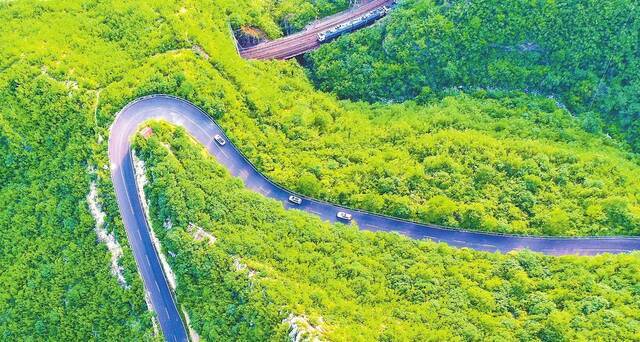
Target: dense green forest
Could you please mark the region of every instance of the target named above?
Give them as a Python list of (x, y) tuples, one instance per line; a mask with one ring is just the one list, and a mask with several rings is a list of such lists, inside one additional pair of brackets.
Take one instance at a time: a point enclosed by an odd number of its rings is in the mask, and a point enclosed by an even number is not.
[(94, 142), (92, 109), (94, 98), (85, 92), (71, 90), (65, 85), (41, 74), (40, 70), (15, 65), (0, 74), (0, 271), (0, 340), (115, 340), (120, 339), (143, 340), (151, 337), (151, 318), (143, 299), (143, 290), (120, 223), (108, 226), (118, 231), (118, 239), (126, 251), (121, 262), (125, 267), (126, 288), (120, 285), (109, 269), (109, 257), (105, 246), (96, 242), (95, 223), (88, 210), (86, 198), (92, 176), (87, 170), (91, 151), (85, 147)]
[(472, 1), (404, 0), (381, 25), (340, 38), (333, 44), (326, 45), (308, 58), (312, 77), (322, 90), (331, 90), (343, 98), (371, 101), (399, 101), (414, 98), (421, 103), (458, 88), (469, 90), (475, 89), (517, 91), (554, 97), (574, 113), (579, 114), (586, 130), (598, 133), (604, 129), (612, 135), (628, 141), (636, 151), (640, 151), (640, 3), (636, 0), (610, 0), (506, 1), (486, 0)]
[[(551, 100), (509, 97), (493, 99), (460, 96), (447, 98), (427, 108), (410, 104), (367, 107), (361, 104), (343, 104), (344, 111), (336, 110), (326, 115), (296, 107), (281, 117), (258, 118), (280, 129), (267, 137), (270, 154), (259, 153), (253, 159), (270, 177), (302, 193), (351, 206), (404, 218), (472, 229), (529, 234), (568, 235), (637, 234), (640, 228), (640, 180), (636, 176), (640, 171), (637, 158), (617, 150), (615, 142), (586, 133), (566, 112), (557, 109)], [(233, 132), (242, 147), (253, 142), (259, 146), (264, 138), (248, 130), (242, 134)], [(249, 149), (250, 156), (257, 154)]]
[[(404, 217), (477, 229), (538, 234), (635, 234), (640, 226), (638, 160), (614, 139), (585, 131), (579, 122), (547, 100), (524, 95), (513, 97), (479, 91), (468, 95), (453, 93), (439, 100), (391, 105), (338, 101), (335, 96), (317, 91), (296, 62), (246, 62), (237, 55), (228, 27), (255, 26), (275, 37), (305, 24), (313, 15), (323, 15), (345, 7), (344, 2), (299, 1), (316, 6), (306, 12), (290, 12), (282, 1), (80, 1), (46, 2), (25, 0), (0, 3), (0, 171), (0, 339), (13, 340), (139, 340), (152, 338), (153, 328), (113, 194), (106, 151), (109, 128), (116, 113), (133, 98), (154, 93), (168, 93), (187, 98), (217, 118), (235, 144), (269, 177), (291, 188), (329, 200)], [(637, 332), (633, 325), (620, 322), (637, 310), (623, 307), (638, 294), (627, 287), (626, 267), (638, 269), (634, 255), (568, 261), (537, 257), (548, 269), (549, 277), (563, 277), (569, 272), (580, 272), (583, 281), (561, 287), (575, 292), (575, 284), (582, 284), (609, 303), (592, 315), (604, 317), (597, 328), (583, 330), (580, 318), (570, 322), (571, 329), (600, 334), (618, 329), (620, 334)], [(515, 257), (486, 255), (415, 242), (388, 235), (357, 234), (354, 229), (337, 228), (331, 249), (355, 241), (374, 258), (392, 258), (387, 254), (375, 256), (379, 244), (405, 246), (411, 251), (444, 249), (440, 264), (451, 262), (463, 269), (474, 256), (492, 265), (517, 261)], [(103, 228), (124, 249), (119, 262), (127, 287), (110, 271), (112, 254), (94, 232), (96, 223), (87, 200), (93, 181), (97, 182), (98, 201), (105, 214)], [(272, 322), (255, 334), (287, 334), (279, 315), (260, 298), (240, 308)], [(280, 213), (286, 223), (293, 214), (297, 225), (325, 231), (333, 229), (302, 214)], [(258, 216), (279, 213), (270, 203), (239, 190), (239, 183), (234, 190), (263, 204), (265, 212), (248, 211)], [(219, 324), (206, 320), (204, 312), (215, 307), (192, 307), (197, 327)], [(498, 296), (497, 303), (516, 310), (521, 325), (529, 324), (520, 306)], [(441, 267), (437, 284), (455, 282), (460, 278)], [(545, 279), (535, 279), (536, 285), (521, 295), (537, 299), (536, 289), (547, 289)], [(194, 277), (206, 300), (209, 283), (215, 289), (216, 280)], [(265, 221), (250, 227), (292, 235)], [(360, 263), (352, 272), (377, 272), (378, 264)], [(224, 298), (232, 303), (247, 287), (242, 277), (237, 291)], [(304, 301), (325, 301), (319, 285)], [(449, 329), (466, 318), (457, 318), (428, 329)], [(620, 274), (602, 280), (598, 274), (615, 267)], [(199, 262), (201, 253), (183, 254), (186, 262)], [(291, 13), (298, 22), (284, 25), (285, 13)], [(206, 265), (202, 274), (213, 276), (218, 271)], [(618, 281), (614, 286), (594, 289), (587, 287)], [(361, 318), (353, 316), (351, 326), (359, 327)], [(458, 287), (447, 284), (438, 294)], [(220, 317), (240, 314), (225, 310)], [(262, 253), (251, 261), (258, 267)], [(559, 314), (557, 324), (566, 323), (565, 317)], [(226, 251), (219, 260), (230, 261)], [(275, 297), (281, 304), (290, 297)], [(416, 282), (425, 287), (427, 277)]]
[[(97, 122), (97, 108), (101, 106), (100, 94), (105, 87), (122, 79), (129, 69), (137, 67), (153, 56), (182, 45), (175, 24), (163, 23), (165, 17), (180, 12), (179, 4), (166, 1), (154, 7), (146, 2), (134, 3), (83, 1), (45, 2), (35, 1), (0, 2), (0, 111), (0, 295), (0, 340), (153, 340), (151, 314), (147, 308), (142, 287), (110, 187), (108, 165), (105, 156), (108, 121)], [(110, 269), (111, 254), (97, 236), (87, 199), (92, 181), (100, 181), (97, 202), (107, 212), (102, 227), (123, 249), (118, 261), (125, 284), (121, 283)], [(128, 102), (130, 94), (112, 94), (114, 98)], [(154, 69), (148, 67), (145, 74), (160, 76)], [(214, 11), (216, 7), (209, 4), (208, 11)]]
[[(169, 74), (162, 72), (155, 62), (177, 55), (184, 57), (184, 62), (214, 73), (211, 64), (202, 65), (191, 31), (197, 31), (210, 42), (220, 42), (229, 56), (233, 51), (226, 22), (274, 28), (275, 36), (282, 34), (271, 9), (277, 6), (275, 2), (232, 1), (202, 2), (165, 1), (159, 2), (75, 1), (53, 2), (29, 1), (0, 2), (0, 125), (0, 294), (0, 340), (146, 340), (154, 338), (151, 317), (144, 300), (143, 290), (118, 212), (110, 183), (106, 147), (109, 125), (121, 105), (139, 95), (157, 91), (176, 93), (182, 88), (174, 82), (187, 67), (174, 67)], [(112, 272), (112, 255), (95, 231), (97, 221), (91, 214), (88, 196), (93, 181), (98, 181), (97, 204), (104, 212), (103, 233), (123, 249), (117, 261), (124, 283)], [(313, 12), (320, 15), (340, 9), (341, 2), (318, 2), (318, 9), (307, 9), (306, 16)], [(120, 83), (132, 69), (145, 76), (148, 83), (135, 86)], [(297, 19), (300, 26), (307, 19)], [(214, 22), (210, 13), (218, 15)]]
[[(640, 338), (640, 278), (637, 271), (640, 266), (640, 255), (584, 257), (547, 257), (529, 252), (494, 254), (450, 248), (443, 244), (411, 240), (396, 234), (361, 232), (354, 227), (328, 224), (307, 213), (283, 210), (282, 204), (244, 189), (241, 181), (232, 177), (181, 129), (174, 129), (163, 123), (152, 123), (154, 134), (150, 139), (136, 138), (137, 154), (146, 161), (147, 177), (152, 181), (145, 187), (155, 228), (177, 276), (177, 298), (187, 309), (194, 327), (206, 340), (283, 340), (289, 331), (286, 319), (292, 315), (305, 318), (310, 335), (338, 341), (497, 340), (532, 340), (555, 341), (590, 340), (632, 340)], [(202, 231), (212, 234), (207, 239)]]

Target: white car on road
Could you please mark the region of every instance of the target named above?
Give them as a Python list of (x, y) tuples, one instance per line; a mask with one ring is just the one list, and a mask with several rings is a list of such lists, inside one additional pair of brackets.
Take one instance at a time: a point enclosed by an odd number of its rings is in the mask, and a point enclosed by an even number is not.
[(226, 144), (226, 141), (221, 135), (217, 134), (215, 136), (214, 134), (214, 139), (218, 144), (222, 146)]
[(289, 202), (299, 205), (302, 203), (302, 199), (296, 196), (292, 195), (288, 197)]
[(338, 212), (336, 216), (340, 219), (348, 221), (351, 221), (352, 219), (352, 215), (348, 213), (341, 211), (339, 212)]

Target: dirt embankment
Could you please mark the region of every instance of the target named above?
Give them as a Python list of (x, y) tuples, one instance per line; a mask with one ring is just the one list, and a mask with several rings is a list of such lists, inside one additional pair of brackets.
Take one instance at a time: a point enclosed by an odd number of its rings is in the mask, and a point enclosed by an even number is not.
[(234, 31), (234, 34), (240, 48), (247, 48), (258, 44), (267, 40), (267, 35), (261, 30), (257, 28), (249, 26), (243, 26), (239, 29)]

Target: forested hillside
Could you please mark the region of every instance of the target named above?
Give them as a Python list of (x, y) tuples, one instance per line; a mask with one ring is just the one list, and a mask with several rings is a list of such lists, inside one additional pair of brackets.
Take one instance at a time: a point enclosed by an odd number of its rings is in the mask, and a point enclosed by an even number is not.
[[(194, 54), (190, 49), (178, 49), (150, 58), (145, 66), (131, 70), (123, 80), (106, 87), (102, 93), (98, 120), (108, 125), (117, 111), (130, 99), (151, 93), (172, 93), (193, 101), (218, 120), (234, 142), (266, 175), (285, 186), (308, 195), (347, 205), (405, 218), (478, 230), (533, 234), (564, 235), (636, 235), (640, 226), (639, 179), (635, 176), (640, 170), (636, 156), (626, 152), (615, 140), (585, 131), (579, 122), (549, 99), (478, 92), (471, 95), (455, 94), (425, 106), (412, 104), (387, 105), (341, 102), (314, 90), (304, 77), (303, 70), (293, 62), (245, 62), (239, 59), (224, 29), (215, 34), (194, 28), (192, 33), (200, 43), (197, 50), (207, 53)], [(148, 68), (156, 68), (163, 77), (148, 73)]]
[[(98, 122), (101, 93), (106, 86), (120, 80), (132, 69), (138, 68), (153, 56), (182, 47), (190, 47), (176, 15), (187, 8), (182, 3), (163, 1), (154, 5), (143, 0), (135, 3), (83, 1), (46, 2), (36, 1), (2, 1), (0, 7), (0, 174), (0, 341), (37, 340), (77, 341), (82, 340), (154, 340), (151, 316), (144, 299), (144, 294), (110, 188), (108, 163), (105, 158), (107, 130), (115, 111), (108, 113), (109, 119)], [(197, 1), (188, 8), (194, 14), (199, 7), (205, 15), (223, 7), (209, 2), (207, 8)], [(229, 12), (246, 13), (250, 8), (247, 3), (228, 1)], [(235, 20), (245, 20), (271, 16), (257, 7), (252, 17), (239, 13)], [(109, 93), (120, 101), (129, 101), (131, 94)], [(163, 74), (147, 66), (143, 73), (161, 78)], [(95, 181), (101, 182), (97, 190), (90, 185)], [(133, 89), (141, 94), (149, 90)]]
[[(468, 95), (456, 94), (423, 106), (411, 103), (390, 105), (343, 102), (314, 88), (296, 62), (246, 62), (237, 55), (228, 27), (255, 26), (275, 37), (283, 34), (281, 25), (288, 2), (262, 1), (72, 1), (0, 1), (0, 236), (0, 340), (141, 340), (154, 338), (152, 325), (112, 190), (107, 152), (108, 130), (117, 112), (128, 102), (144, 94), (167, 93), (190, 99), (218, 119), (232, 140), (268, 177), (306, 194), (393, 215), (484, 230), (541, 234), (635, 234), (640, 226), (638, 160), (614, 139), (586, 132), (576, 120), (547, 100), (479, 93)], [(585, 318), (593, 329), (582, 328), (582, 318), (568, 322), (561, 313), (550, 318), (564, 331), (590, 330), (589, 334), (604, 334), (614, 330), (625, 338), (638, 331), (628, 317), (636, 312), (637, 290), (629, 285), (637, 272), (636, 255), (577, 260), (540, 258), (549, 270), (544, 277), (533, 276), (514, 287), (521, 296), (537, 298), (536, 290), (546, 289), (547, 278), (562, 277), (573, 271), (581, 274), (546, 297), (577, 291), (574, 284), (585, 284), (584, 293), (594, 290), (595, 315), (604, 319)], [(476, 256), (493, 266), (516, 258), (461, 252), (386, 235), (382, 237), (331, 228), (301, 214), (276, 212), (282, 225), (250, 220), (252, 232), (272, 231), (271, 241), (287, 234), (291, 240), (302, 227), (333, 231), (331, 249), (357, 242), (376, 262), (355, 264), (353, 272), (398, 275), (400, 271), (378, 269), (378, 264), (394, 267), (388, 254), (376, 256), (380, 244), (404, 246), (413, 253), (443, 249), (442, 264), (456, 259), (461, 270)], [(207, 264), (193, 277), (194, 293), (179, 294), (180, 298), (199, 298), (201, 307), (191, 306), (196, 326), (219, 333), (214, 327), (232, 322), (209, 321), (210, 313), (237, 314), (208, 306), (210, 278), (220, 271)], [(485, 315), (507, 315), (505, 334), (512, 333), (511, 322), (524, 333), (538, 334), (540, 320), (529, 323), (519, 302), (496, 297), (501, 309), (481, 309)], [(224, 220), (249, 213), (270, 218), (274, 205), (236, 188), (228, 188), (224, 177), (208, 191), (226, 191), (238, 198), (252, 197), (264, 212), (239, 205), (225, 214)], [(261, 299), (257, 298), (244, 311), (271, 320), (257, 334), (271, 334), (282, 316)], [(345, 5), (341, 2), (305, 1), (316, 6), (307, 13), (329, 14)], [(317, 293), (304, 298), (304, 304), (323, 305), (322, 279), (308, 279)], [(401, 309), (411, 301), (389, 296), (390, 305), (380, 310), (399, 305), (394, 315), (409, 323), (411, 318)], [(471, 317), (455, 317), (424, 329), (448, 331)], [(441, 266), (436, 285), (459, 282), (458, 275)], [(590, 300), (580, 296), (570, 310), (592, 312)], [(541, 297), (543, 307), (565, 308), (563, 301)], [(341, 326), (361, 326), (364, 314), (341, 322)], [(200, 261), (201, 253), (183, 254), (185, 264)], [(297, 297), (269, 297), (295, 307)], [(251, 262), (269, 264), (273, 255), (260, 261), (264, 254), (255, 254)], [(429, 274), (414, 282), (429, 290)], [(597, 270), (609, 271), (608, 266), (618, 271), (604, 280)], [(239, 278), (238, 293), (246, 290), (244, 278)], [(446, 285), (435, 296), (460, 287)], [(227, 293), (230, 309), (238, 297)], [(311, 16), (300, 16), (299, 27)], [(519, 324), (508, 317), (515, 311)], [(226, 251), (219, 260), (230, 261)], [(223, 331), (244, 335), (244, 330)], [(429, 305), (425, 314), (437, 311)], [(351, 298), (349, 303), (367, 303)]]
[(638, 270), (640, 255), (585, 257), (546, 257), (528, 252), (513, 253), (506, 255), (460, 250), (426, 241), (413, 241), (395, 234), (360, 232), (354, 227), (327, 224), (307, 213), (283, 210), (282, 204), (244, 189), (240, 180), (233, 178), (181, 129), (175, 130), (164, 124), (153, 124), (154, 135), (147, 140), (137, 136), (137, 155), (146, 161), (147, 177), (152, 180), (146, 188), (155, 228), (177, 276), (177, 299), (187, 308), (195, 329), (207, 340), (283, 340), (289, 332), (292, 320), (301, 333), (337, 341), (486, 340), (633, 340), (640, 337), (640, 294)]
[[(470, 229), (527, 234), (568, 235), (636, 234), (640, 233), (640, 185), (638, 159), (634, 156), (621, 152), (613, 141), (586, 133), (567, 113), (556, 108), (553, 101), (528, 97), (480, 98), (459, 96), (447, 98), (426, 108), (410, 104), (368, 107), (362, 104), (343, 104), (343, 109), (308, 109), (295, 105), (290, 111), (258, 119), (279, 130), (260, 135), (248, 131), (241, 133), (233, 132), (241, 145), (256, 144), (258, 151), (247, 149), (259, 167), (275, 180), (304, 194), (351, 206), (398, 217)], [(262, 145), (270, 146), (269, 154), (260, 151)], [(230, 121), (223, 116), (223, 123)]]
[(151, 338), (151, 316), (147, 311), (140, 282), (121, 225), (112, 221), (108, 226), (109, 231), (116, 232), (124, 250), (124, 258), (119, 261), (124, 268), (125, 284), (121, 284), (109, 268), (109, 255), (106, 247), (98, 242), (94, 228), (96, 224), (89, 212), (86, 199), (90, 189), (91, 174), (88, 161), (91, 151), (85, 147), (96, 141), (92, 130), (94, 97), (85, 92), (73, 90), (36, 69), (16, 63), (0, 75), (0, 340), (82, 340), (92, 338), (99, 340), (114, 340), (121, 339), (142, 340)]
[(636, 0), (619, 0), (499, 1), (493, 0), (463, 1), (404, 0), (381, 25), (346, 36), (310, 55), (311, 75), (321, 89), (332, 91), (344, 98), (372, 101), (400, 101), (414, 98), (421, 102), (458, 88), (515, 91), (552, 96), (580, 117), (586, 130), (599, 133), (604, 128), (612, 135), (630, 143), (636, 151), (640, 151), (640, 3)]

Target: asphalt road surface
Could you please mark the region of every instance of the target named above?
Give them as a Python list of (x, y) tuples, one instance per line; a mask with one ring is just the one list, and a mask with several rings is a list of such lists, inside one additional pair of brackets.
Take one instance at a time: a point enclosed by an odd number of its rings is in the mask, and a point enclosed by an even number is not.
[(605, 253), (623, 253), (640, 249), (640, 237), (601, 237), (567, 238), (518, 236), (466, 231), (406, 221), (371, 213), (351, 209), (298, 195), (304, 202), (300, 205), (288, 203), (288, 197), (293, 193), (273, 183), (260, 173), (228, 139), (224, 146), (218, 145), (213, 138), (216, 133), (225, 136), (223, 131), (208, 115), (187, 101), (164, 95), (157, 95), (139, 99), (126, 106), (118, 115), (111, 128), (109, 140), (109, 155), (114, 186), (120, 211), (139, 270), (166, 339), (170, 341), (187, 341), (186, 330), (176, 307), (176, 302), (171, 293), (149, 234), (149, 229), (137, 191), (131, 156), (131, 139), (143, 122), (152, 119), (164, 120), (183, 127), (235, 176), (241, 178), (247, 188), (281, 202), (286, 208), (302, 210), (316, 215), (327, 221), (337, 222), (336, 214), (340, 211), (351, 213), (354, 220), (362, 230), (397, 232), (416, 239), (428, 239), (458, 247), (466, 247), (478, 250), (494, 252), (505, 252), (522, 249), (527, 249), (551, 255), (577, 254), (590, 255)]
[(240, 55), (245, 58), (250, 59), (288, 59), (312, 50), (318, 48), (320, 44), (317, 39), (317, 34), (328, 29), (348, 21), (375, 9), (385, 6), (390, 6), (394, 0), (372, 0), (358, 6), (350, 8), (347, 10), (311, 23), (305, 27), (302, 31), (276, 40), (264, 42), (249, 48), (244, 49), (240, 49)]

